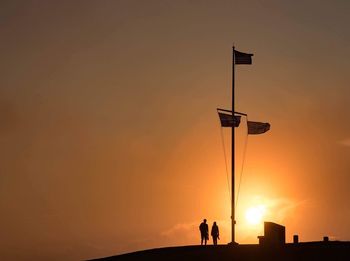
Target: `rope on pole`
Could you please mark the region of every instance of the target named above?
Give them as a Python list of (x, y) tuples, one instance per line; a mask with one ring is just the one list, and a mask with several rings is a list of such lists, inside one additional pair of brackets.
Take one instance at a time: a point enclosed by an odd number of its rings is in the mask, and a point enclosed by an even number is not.
[[(240, 178), (238, 187), (237, 196), (235, 204), (236, 209), (237, 208), (239, 197), (241, 185), (244, 169), (245, 162), (246, 158), (246, 154), (248, 141), (248, 129), (247, 132), (244, 144), (243, 153), (243, 158), (240, 173)], [(248, 117), (246, 117), (247, 122), (248, 121)]]
[[(225, 164), (226, 175), (228, 187), (228, 192), (230, 199), (230, 201), (232, 201), (231, 196), (230, 184), (229, 179), (228, 167), (227, 163), (227, 159), (225, 145), (224, 137), (223, 133), (223, 129), (224, 128), (220, 127), (221, 139), (221, 141), (223, 149)], [(232, 205), (232, 202), (231, 203)]]

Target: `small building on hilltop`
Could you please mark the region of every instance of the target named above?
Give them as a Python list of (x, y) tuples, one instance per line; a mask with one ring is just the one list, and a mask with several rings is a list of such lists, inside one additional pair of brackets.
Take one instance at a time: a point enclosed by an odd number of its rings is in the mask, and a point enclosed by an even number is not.
[(268, 246), (277, 246), (286, 244), (285, 239), (285, 227), (281, 225), (271, 222), (264, 222), (264, 236), (258, 236), (259, 241), (259, 245)]

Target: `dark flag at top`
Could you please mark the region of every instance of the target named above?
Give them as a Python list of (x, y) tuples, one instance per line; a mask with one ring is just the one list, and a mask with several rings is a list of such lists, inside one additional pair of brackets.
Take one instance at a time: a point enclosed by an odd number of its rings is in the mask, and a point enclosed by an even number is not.
[(252, 64), (252, 58), (253, 54), (249, 54), (240, 52), (235, 50), (234, 52), (235, 56), (235, 64)]
[(220, 112), (218, 112), (222, 128), (223, 127), (238, 127), (240, 123), (241, 117), (242, 116), (233, 116), (232, 114), (228, 114)]

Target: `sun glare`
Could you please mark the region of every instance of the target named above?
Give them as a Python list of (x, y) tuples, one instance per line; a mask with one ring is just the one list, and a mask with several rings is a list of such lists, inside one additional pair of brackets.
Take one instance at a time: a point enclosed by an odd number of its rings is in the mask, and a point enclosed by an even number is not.
[(256, 206), (248, 208), (245, 214), (245, 217), (248, 224), (252, 225), (256, 225), (261, 223), (266, 210), (265, 206), (261, 205), (257, 205), (259, 206)]

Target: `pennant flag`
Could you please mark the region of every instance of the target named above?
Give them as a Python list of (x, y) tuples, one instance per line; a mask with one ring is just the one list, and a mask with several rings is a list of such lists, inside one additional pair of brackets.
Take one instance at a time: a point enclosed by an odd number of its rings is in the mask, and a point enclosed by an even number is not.
[(248, 134), (252, 134), (253, 135), (258, 134), (262, 134), (266, 132), (270, 129), (270, 125), (269, 123), (265, 123), (259, 122), (248, 121), (247, 123), (248, 127)]
[(252, 58), (253, 54), (249, 54), (240, 52), (235, 50), (234, 52), (235, 56), (235, 64), (252, 64)]
[(242, 116), (233, 116), (232, 114), (228, 114), (220, 112), (218, 112), (222, 128), (223, 127), (238, 127), (240, 123), (241, 117)]

